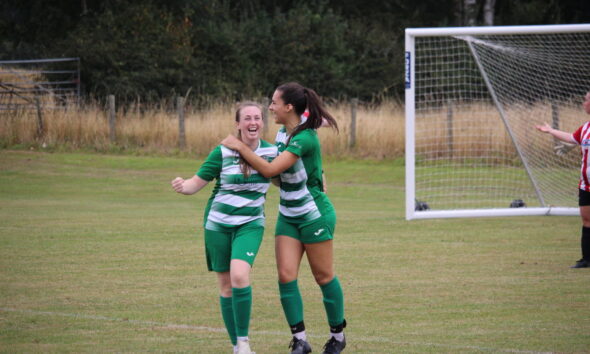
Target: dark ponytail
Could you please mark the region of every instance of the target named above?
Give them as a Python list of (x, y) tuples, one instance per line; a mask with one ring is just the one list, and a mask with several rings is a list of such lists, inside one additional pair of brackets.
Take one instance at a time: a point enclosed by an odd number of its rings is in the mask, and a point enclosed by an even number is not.
[(307, 121), (300, 125), (298, 125), (290, 136), (288, 143), (293, 136), (306, 129), (317, 129), (322, 126), (323, 118), (327, 121), (330, 126), (338, 131), (337, 123), (333, 116), (325, 109), (322, 101), (318, 94), (313, 89), (307, 88), (295, 82), (291, 82), (279, 86), (277, 90), (281, 92), (281, 97), (284, 103), (293, 105), (296, 113), (300, 116), (304, 113), (306, 109), (310, 112)]

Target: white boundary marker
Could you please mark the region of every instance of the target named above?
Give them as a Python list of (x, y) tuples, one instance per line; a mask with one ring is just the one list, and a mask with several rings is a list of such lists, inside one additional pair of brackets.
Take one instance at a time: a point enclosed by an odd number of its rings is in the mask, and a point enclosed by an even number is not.
[[(172, 329), (190, 330), (207, 332), (224, 333), (226, 332), (225, 328), (218, 328), (212, 327), (181, 324), (175, 324), (151, 321), (145, 321), (102, 316), (98, 315), (88, 315), (72, 313), (65, 313), (46, 311), (39, 311), (9, 308), (0, 308), (1, 312), (8, 312), (35, 315), (53, 316), (73, 318), (85, 320), (105, 321), (127, 323), (142, 326), (154, 326)], [(390, 343), (394, 345), (437, 347), (453, 349), (465, 349), (482, 351), (512, 353), (545, 354), (550, 354), (554, 352), (542, 352), (526, 350), (496, 348), (466, 345), (464, 346), (438, 343), (397, 341), (382, 337), (367, 337), (349, 336), (355, 341), (382, 343)], [(254, 335), (270, 335), (274, 336), (287, 335), (288, 331), (253, 331), (249, 331)], [(317, 338), (325, 338), (325, 335), (312, 335), (308, 334), (308, 337)]]

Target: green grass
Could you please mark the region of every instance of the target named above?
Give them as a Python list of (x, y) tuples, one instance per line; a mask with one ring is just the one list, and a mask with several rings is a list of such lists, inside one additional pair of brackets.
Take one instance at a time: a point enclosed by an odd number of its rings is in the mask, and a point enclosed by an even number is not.
[[(202, 161), (177, 158), (117, 156), (65, 153), (46, 153), (0, 150), (0, 352), (174, 352), (231, 353), (218, 308), (218, 294), (215, 275), (206, 271), (200, 222), (210, 188), (190, 197), (174, 194), (168, 182), (176, 176), (190, 176)], [(330, 195), (337, 209), (338, 221), (335, 245), (336, 269), (345, 290), (348, 346), (347, 353), (585, 352), (590, 348), (590, 269), (568, 269), (579, 256), (580, 220), (575, 217), (525, 217), (404, 221), (403, 162), (332, 160), (325, 163)], [(279, 191), (271, 189), (267, 206), (268, 224), (266, 235), (252, 275), (254, 302), (251, 327), (252, 348), (259, 354), (288, 352), (289, 333), (281, 310), (276, 281), (272, 240)], [(308, 335), (316, 353), (320, 351), (328, 332), (319, 288), (315, 284), (305, 261), (300, 276)]]

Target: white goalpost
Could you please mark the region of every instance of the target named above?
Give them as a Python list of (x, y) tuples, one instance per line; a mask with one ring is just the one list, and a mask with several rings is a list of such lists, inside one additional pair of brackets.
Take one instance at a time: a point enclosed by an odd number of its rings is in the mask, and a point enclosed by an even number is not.
[(590, 89), (590, 24), (572, 25), (476, 27), (405, 29), (405, 39), (406, 187), (406, 219), (527, 215), (579, 215), (577, 204), (577, 187), (581, 161), (579, 147), (561, 143), (550, 136), (536, 131), (535, 125), (547, 122), (557, 129), (572, 132), (590, 118), (581, 107), (583, 97)]

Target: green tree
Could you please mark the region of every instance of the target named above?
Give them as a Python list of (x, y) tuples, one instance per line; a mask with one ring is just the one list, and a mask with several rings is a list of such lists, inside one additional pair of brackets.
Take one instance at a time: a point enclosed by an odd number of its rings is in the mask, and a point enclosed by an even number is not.
[(85, 18), (78, 27), (66, 40), (61, 43), (61, 47), (66, 55), (80, 56), (83, 64), (82, 78), (90, 84), (89, 91), (98, 94), (115, 94), (124, 99), (132, 99), (138, 96), (153, 99), (172, 94), (174, 90), (182, 92), (188, 88), (187, 71), (194, 65), (190, 51), (189, 24), (174, 17), (168, 12), (151, 4), (131, 5), (114, 11), (110, 8), (105, 9), (100, 15)]
[(81, 57), (82, 79), (88, 93), (101, 96), (111, 93), (124, 100), (142, 99), (157, 100), (186, 92), (192, 87), (193, 97), (234, 99), (253, 98), (270, 95), (275, 86), (286, 81), (295, 80), (315, 89), (323, 96), (336, 98), (355, 97), (368, 101), (385, 97), (401, 97), (404, 91), (403, 78), (404, 29), (410, 27), (463, 26), (466, 1), (473, 5), (471, 19), (478, 26), (490, 20), (492, 9), (494, 24), (501, 25), (571, 23), (590, 22), (590, 2), (573, 0), (393, 0), (389, 1), (373, 0), (223, 0), (93, 0), (69, 1), (47, 0), (5, 0), (0, 3), (0, 59), (22, 59), (71, 56)]

